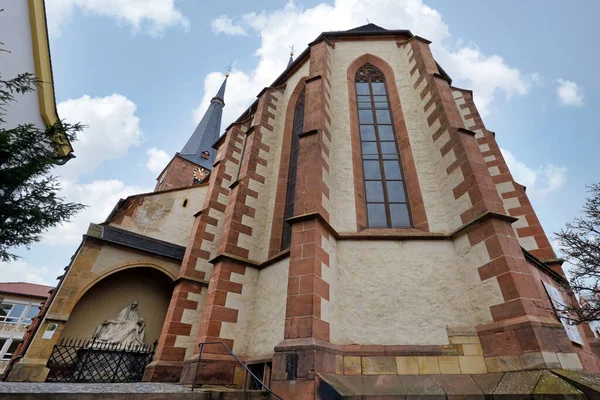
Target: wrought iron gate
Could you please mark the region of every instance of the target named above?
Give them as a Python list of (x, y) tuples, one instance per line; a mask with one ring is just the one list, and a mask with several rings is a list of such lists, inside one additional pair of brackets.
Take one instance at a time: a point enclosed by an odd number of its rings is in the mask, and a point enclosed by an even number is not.
[(83, 339), (63, 338), (59, 344), (55, 345), (47, 365), (50, 370), (46, 382), (82, 382), (107, 383), (140, 382), (145, 368), (152, 360), (157, 342), (152, 345), (133, 345), (127, 346), (104, 343), (100, 343), (90, 339)]

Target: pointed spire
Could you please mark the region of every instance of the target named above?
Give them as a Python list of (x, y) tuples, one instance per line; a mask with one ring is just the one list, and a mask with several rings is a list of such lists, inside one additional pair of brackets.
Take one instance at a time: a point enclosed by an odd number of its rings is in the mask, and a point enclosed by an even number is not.
[(214, 99), (218, 99), (222, 101), (224, 104), (224, 98), (227, 80), (230, 74), (229, 75), (229, 72), (225, 74), (225, 79), (222, 84), (217, 94), (214, 98)]
[(215, 150), (211, 147), (218, 139), (220, 135), (222, 112), (224, 105), (224, 98), (227, 80), (229, 76), (228, 72), (216, 96), (212, 98), (209, 107), (191, 136), (179, 154), (179, 156), (203, 167), (208, 170), (212, 170), (215, 159)]
[(294, 48), (293, 44), (290, 48), (290, 56), (287, 67), (288, 67), (292, 64), (294, 60), (293, 61), (294, 52)]

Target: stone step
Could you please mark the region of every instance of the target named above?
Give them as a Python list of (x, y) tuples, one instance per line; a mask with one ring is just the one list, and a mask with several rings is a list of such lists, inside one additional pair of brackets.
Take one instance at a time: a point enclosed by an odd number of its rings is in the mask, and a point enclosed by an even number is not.
[(250, 400), (269, 399), (268, 394), (263, 391), (248, 391), (245, 398), (242, 390), (217, 386), (195, 388), (193, 393), (190, 387), (184, 385), (163, 383), (116, 383), (112, 384), (86, 383), (30, 383), (0, 382), (0, 400), (85, 400), (161, 400), (167, 398), (171, 400), (241, 400), (245, 399)]

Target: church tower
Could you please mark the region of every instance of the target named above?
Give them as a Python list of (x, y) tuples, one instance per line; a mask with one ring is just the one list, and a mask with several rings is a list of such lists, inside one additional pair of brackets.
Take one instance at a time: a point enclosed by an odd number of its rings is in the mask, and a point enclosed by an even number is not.
[(229, 74), (228, 72), (217, 94), (211, 100), (208, 108), (195, 130), (181, 151), (177, 153), (161, 173), (157, 179), (156, 191), (185, 187), (200, 184), (207, 179), (212, 169), (215, 158), (215, 151), (212, 146), (220, 136), (220, 132), (226, 85)]

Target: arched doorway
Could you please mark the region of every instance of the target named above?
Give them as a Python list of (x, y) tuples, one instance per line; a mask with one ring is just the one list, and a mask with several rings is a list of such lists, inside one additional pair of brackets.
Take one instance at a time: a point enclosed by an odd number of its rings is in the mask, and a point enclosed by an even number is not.
[[(45, 381), (56, 382), (136, 382), (141, 380), (145, 368), (152, 360), (154, 353), (154, 344), (160, 335), (168, 308), (172, 292), (172, 279), (158, 270), (148, 267), (133, 267), (109, 275), (92, 286), (79, 300), (73, 309), (66, 324), (60, 340), (54, 347), (47, 364), (49, 372)], [(139, 336), (133, 341), (129, 340), (133, 321), (134, 336), (143, 332), (144, 323), (142, 317), (145, 322), (145, 332), (142, 345), (138, 343)], [(96, 328), (106, 320), (113, 320), (103, 327), (103, 340), (95, 336)], [(128, 307), (134, 302), (138, 303), (136, 311)], [(125, 331), (118, 331), (119, 327), (125, 327)]]
[(106, 320), (114, 318), (123, 308), (135, 301), (139, 301), (139, 316), (146, 319), (146, 331), (143, 343), (152, 344), (159, 337), (164, 321), (172, 293), (172, 280), (165, 274), (155, 269), (147, 267), (137, 267), (123, 270), (108, 276), (97, 283), (85, 293), (74, 308), (66, 324), (62, 336), (76, 338), (91, 338), (97, 326)]

